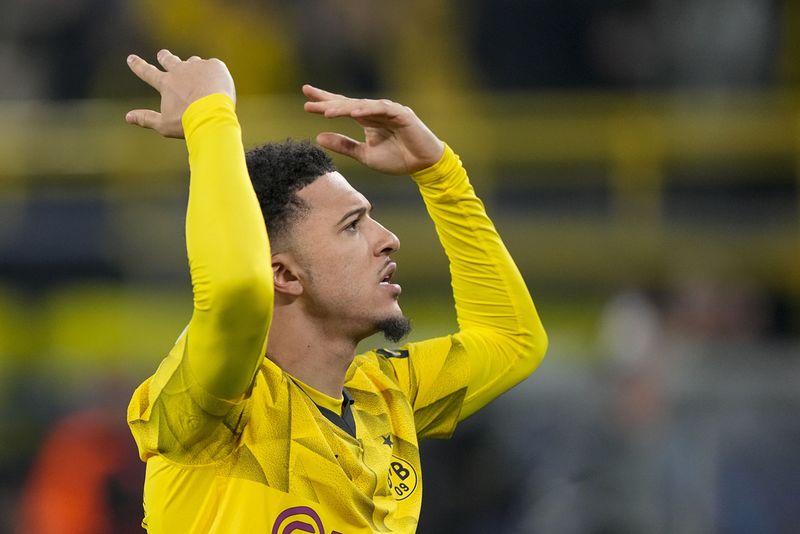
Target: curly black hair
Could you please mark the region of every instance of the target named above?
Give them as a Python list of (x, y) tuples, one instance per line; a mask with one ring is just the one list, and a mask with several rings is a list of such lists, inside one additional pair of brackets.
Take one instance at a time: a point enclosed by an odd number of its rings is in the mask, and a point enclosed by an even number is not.
[(250, 177), (264, 217), (270, 241), (274, 245), (288, 235), (289, 228), (307, 208), (297, 194), (299, 190), (313, 182), (317, 177), (337, 170), (331, 158), (322, 149), (306, 140), (298, 141), (288, 139), (281, 143), (269, 143), (255, 148), (246, 152), (246, 163)]

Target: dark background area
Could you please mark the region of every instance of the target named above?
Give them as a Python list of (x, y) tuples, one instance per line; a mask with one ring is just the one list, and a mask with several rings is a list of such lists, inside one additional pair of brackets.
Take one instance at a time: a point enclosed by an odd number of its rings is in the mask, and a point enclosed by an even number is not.
[[(236, 79), (246, 146), (290, 136), (311, 138), (326, 126), (302, 113), (301, 83), (309, 82), (345, 94), (388, 97), (409, 105), (459, 153), (525, 278), (550, 336), (551, 348), (537, 374), (461, 425), (452, 440), (423, 444), (425, 493), (420, 532), (529, 533), (792, 532), (800, 522), (800, 427), (796, 415), (800, 406), (800, 189), (800, 3), (775, 0), (413, 0), (402, 3), (363, 0), (231, 1), (12, 0), (0, 4), (0, 316), (0, 532), (139, 532), (143, 469), (125, 424), (125, 409), (133, 388), (153, 370), (190, 318), (191, 300), (183, 237), (187, 168), (183, 146), (125, 126), (123, 117), (128, 108), (157, 105), (153, 92), (129, 73), (124, 59), (131, 51), (152, 59), (159, 48), (225, 60)], [(338, 159), (344, 174), (378, 206), (377, 217), (403, 239), (398, 275), (404, 286), (402, 305), (416, 326), (411, 340), (445, 333), (455, 328), (446, 264), (412, 183), (374, 175)]]

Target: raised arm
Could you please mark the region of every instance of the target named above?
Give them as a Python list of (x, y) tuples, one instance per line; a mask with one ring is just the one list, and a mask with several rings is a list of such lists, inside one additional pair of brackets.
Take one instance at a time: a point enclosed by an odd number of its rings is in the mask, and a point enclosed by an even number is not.
[(194, 297), (194, 310), (187, 332), (186, 349), (183, 361), (196, 381), (212, 396), (223, 399), (237, 399), (248, 389), (263, 355), (272, 312), (273, 294), (269, 248), (264, 221), (247, 172), (239, 125), (235, 112), (235, 92), (233, 82), (224, 64), (217, 59), (205, 60), (193, 56), (185, 61), (163, 49), (157, 56), (164, 72), (136, 56), (130, 56), (128, 62), (132, 71), (162, 94), (161, 111), (133, 110), (126, 115), (127, 122), (152, 129), (167, 137), (186, 137), (191, 173), (186, 222), (187, 249)]
[[(457, 156), (439, 140), (409, 108), (390, 101), (353, 99), (304, 85), (304, 93), (312, 100), (304, 105), (306, 110), (329, 118), (350, 117), (364, 127), (365, 140), (359, 141), (334, 133), (321, 133), (316, 142), (329, 149), (350, 156), (373, 169), (392, 174), (411, 174), (418, 185), (450, 263), (459, 332), (448, 339), (431, 341), (422, 349), (431, 354), (420, 357), (424, 359), (438, 355), (441, 360), (440, 369), (459, 358), (448, 359), (449, 353), (462, 352), (468, 363), (467, 386), (460, 418), (465, 418), (530, 374), (540, 362), (546, 349), (547, 338), (524, 281), (475, 193)], [(436, 377), (419, 377), (410, 380), (419, 386), (422, 381), (434, 381)], [(425, 402), (435, 403), (435, 392)], [(424, 365), (437, 369), (429, 360)], [(452, 392), (459, 386), (453, 383)]]
[(449, 261), (459, 332), (453, 336), (454, 342), (462, 346), (470, 364), (469, 382), (459, 419), (464, 419), (531, 374), (539, 364), (546, 350), (547, 338), (529, 292), (522, 277), (470, 183), (459, 158), (447, 147), (441, 160), (433, 166), (412, 175), (417, 183)]

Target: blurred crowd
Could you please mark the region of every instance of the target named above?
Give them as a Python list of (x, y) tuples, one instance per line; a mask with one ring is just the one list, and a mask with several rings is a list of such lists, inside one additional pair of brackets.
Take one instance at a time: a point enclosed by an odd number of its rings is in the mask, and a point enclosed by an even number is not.
[[(448, 511), (424, 516), (424, 532), (595, 533), (793, 532), (800, 523), (800, 455), (796, 451), (800, 430), (795, 415), (800, 406), (796, 385), (800, 370), (796, 343), (781, 346), (772, 330), (780, 315), (763, 291), (722, 285), (712, 280), (679, 280), (668, 291), (639, 287), (624, 288), (609, 298), (597, 318), (595, 340), (601, 359), (589, 364), (547, 360), (536, 376), (493, 404), (481, 418), (465, 423), (454, 450), (445, 443), (429, 444), (428, 478), (451, 491), (428, 495), (428, 506)], [(552, 353), (563, 359), (573, 351), (556, 337)]]
[[(710, 269), (688, 269), (684, 272), (646, 272), (625, 287), (570, 286), (570, 280), (527, 279), (551, 338), (551, 350), (536, 375), (462, 425), (452, 440), (424, 445), (425, 495), (420, 532), (601, 534), (606, 533), (792, 532), (800, 522), (800, 431), (797, 380), (800, 375), (799, 297), (754, 276), (726, 277)], [(221, 57), (230, 66), (240, 95), (295, 94), (304, 81), (355, 94), (430, 93), (638, 92), (795, 90), (800, 84), (800, 3), (785, 0), (410, 0), (404, 3), (361, 0), (139, 0), (13, 0), (0, 4), (0, 101), (61, 101), (149, 97), (151, 92), (127, 72), (124, 57), (132, 51), (151, 58), (160, 46), (179, 54)], [(141, 370), (126, 372), (124, 361), (101, 374), (82, 374), (92, 361), (53, 367), (46, 372), (16, 349), (25, 333), (26, 313), (39, 314), (40, 298), (77, 281), (125, 285), (125, 269), (93, 256), (92, 243), (102, 241), (107, 206), (60, 203), (44, 195), (32, 201), (31, 223), (19, 239), (0, 232), (0, 533), (38, 534), (140, 532), (143, 467), (125, 424), (125, 406)], [(85, 328), (103, 336), (106, 298), (91, 300), (97, 313)], [(48, 236), (48, 229), (72, 224), (83, 239), (72, 243)], [(4, 174), (0, 161), (0, 220), (12, 216)], [(155, 280), (154, 291), (179, 284), (188, 300), (185, 277)], [(169, 310), (148, 311), (145, 297), (129, 313), (156, 313), (155, 325)], [(563, 299), (575, 303), (571, 314), (559, 315)], [(788, 212), (795, 225), (799, 216), (795, 199)], [(498, 213), (507, 208), (499, 198), (491, 207)], [(182, 196), (168, 210), (180, 214)], [(160, 355), (146, 354), (153, 369)], [(76, 301), (67, 292), (65, 311)], [(24, 302), (33, 312), (14, 308)], [(15, 298), (2, 298), (9, 287)], [(537, 256), (548, 251), (520, 251)]]
[(0, 88), (0, 98), (45, 99), (107, 98), (146, 94), (139, 83), (125, 75), (123, 58), (132, 51), (146, 56), (165, 46), (180, 54), (222, 57), (231, 68), (241, 95), (292, 91), (308, 80), (343, 91), (373, 92), (401, 89), (490, 89), (584, 88), (665, 89), (684, 87), (748, 88), (798, 82), (798, 9), (793, 2), (774, 0), (572, 0), (531, 2), (524, 0), (411, 1), (401, 4), (363, 0), (304, 0), (259, 2), (254, 0), (184, 0), (127, 2), (120, 0), (30, 0), (4, 2), (0, 9), (0, 69), (7, 74)]

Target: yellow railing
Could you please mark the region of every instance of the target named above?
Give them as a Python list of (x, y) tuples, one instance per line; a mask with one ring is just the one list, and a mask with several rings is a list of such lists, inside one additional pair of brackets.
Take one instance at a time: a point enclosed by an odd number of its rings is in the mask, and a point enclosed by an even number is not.
[[(672, 228), (662, 211), (667, 180), (681, 179), (666, 172), (670, 166), (681, 165), (700, 169), (724, 166), (780, 167), (800, 178), (800, 111), (798, 95), (788, 93), (723, 95), (717, 94), (624, 95), (555, 93), (551, 94), (394, 95), (397, 100), (409, 104), (462, 155), (482, 196), (490, 198), (503, 168), (524, 169), (531, 182), (545, 187), (551, 182), (579, 190), (586, 185), (573, 178), (562, 179), (557, 172), (538, 173), (536, 169), (573, 166), (602, 169), (612, 198), (610, 218), (583, 217), (568, 221), (534, 213), (493, 214), (526, 275), (615, 284), (645, 272), (658, 272), (678, 265), (711, 263), (725, 271), (745, 272), (800, 295), (800, 227), (798, 218), (765, 229), (755, 225), (737, 230), (702, 226)], [(94, 183), (118, 203), (134, 193), (173, 195), (186, 177), (186, 159), (183, 145), (123, 124), (126, 109), (158, 103), (154, 99), (144, 102), (90, 101), (64, 104), (0, 102), (0, 196), (24, 198), (27, 192), (54, 184)], [(307, 138), (327, 128), (356, 132), (345, 120), (332, 123), (303, 113), (301, 98), (273, 96), (240, 100), (239, 107), (247, 147), (268, 139)], [(381, 215), (391, 224), (403, 226), (408, 236), (427, 231), (424, 217), (408, 217), (408, 207), (381, 206)], [(416, 253), (410, 246), (403, 251), (406, 264), (424, 269), (430, 262), (426, 252)], [(351, 162), (339, 159), (343, 172), (359, 174)], [(738, 180), (738, 174), (718, 174), (720, 180)], [(800, 193), (792, 201), (800, 214)]]

